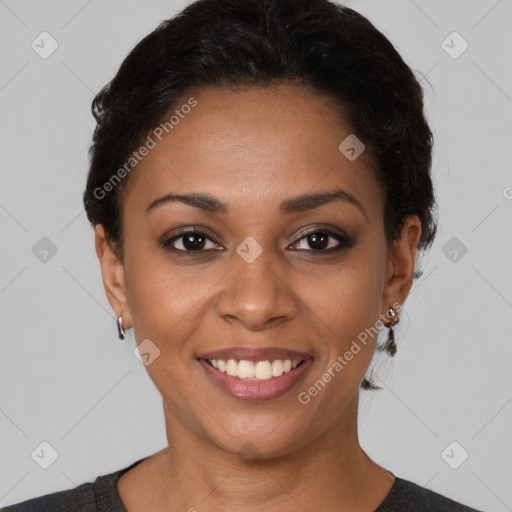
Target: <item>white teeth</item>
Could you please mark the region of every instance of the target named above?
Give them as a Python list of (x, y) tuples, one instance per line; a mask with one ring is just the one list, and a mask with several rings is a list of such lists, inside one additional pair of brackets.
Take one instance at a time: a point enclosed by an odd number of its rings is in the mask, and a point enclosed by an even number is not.
[(249, 378), (253, 378), (255, 373), (255, 367), (254, 362), (245, 360), (241, 360), (238, 364), (237, 374), (239, 378), (245, 379)]
[(264, 360), (256, 362), (245, 360), (239, 360), (230, 359), (226, 360), (220, 359), (210, 359), (209, 361), (213, 367), (218, 369), (219, 371), (224, 372), (231, 376), (236, 376), (241, 379), (248, 380), (268, 380), (274, 377), (279, 377), (284, 373), (296, 368), (300, 364), (301, 360), (274, 360), (271, 364), (269, 360)]
[(226, 373), (231, 376), (235, 376), (237, 375), (238, 367), (238, 363), (236, 360), (232, 359), (228, 359), (226, 363)]
[(261, 361), (257, 362), (255, 366), (254, 377), (259, 380), (267, 380), (272, 378), (272, 367), (269, 361)]
[(277, 360), (272, 363), (272, 375), (275, 377), (279, 377), (283, 372), (283, 361), (281, 360)]

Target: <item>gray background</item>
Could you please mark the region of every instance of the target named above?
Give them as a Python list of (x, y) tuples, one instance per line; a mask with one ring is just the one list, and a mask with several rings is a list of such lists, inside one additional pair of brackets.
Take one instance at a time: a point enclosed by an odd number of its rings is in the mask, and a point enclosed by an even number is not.
[[(131, 330), (125, 343), (117, 341), (115, 320), (104, 293), (90, 229), (80, 201), (87, 172), (87, 150), (94, 125), (89, 106), (95, 93), (110, 79), (135, 43), (187, 3), (172, 1), (80, 0), (72, 1), (0, 0), (0, 109), (1, 113), (0, 192), (0, 305), (1, 329), (0, 385), (0, 505), (6, 505), (46, 493), (66, 489), (125, 466), (167, 446), (160, 397), (133, 351), (136, 345)], [(512, 286), (512, 216), (512, 54), (512, 1), (424, 0), (365, 0), (348, 2), (387, 35), (424, 84), (428, 114), (436, 139), (433, 173), (439, 205), (440, 228), (436, 242), (423, 261), (424, 275), (416, 282), (396, 331), (399, 348), (396, 358), (375, 366), (386, 390), (373, 395), (362, 392), (360, 419), (361, 445), (373, 459), (396, 474), (485, 511), (512, 511), (512, 375), (511, 368)], [(42, 59), (30, 46), (42, 31), (48, 31), (60, 46), (48, 59)], [(444, 40), (455, 30), (470, 44), (462, 55), (453, 58), (441, 47)], [(58, 453), (58, 459), (45, 470), (30, 455), (46, 440)], [(43, 257), (47, 237), (58, 250)], [(446, 41), (456, 53), (462, 48), (460, 39)], [(463, 448), (470, 455), (456, 470), (447, 465), (460, 463)], [(462, 448), (447, 449), (455, 440)]]

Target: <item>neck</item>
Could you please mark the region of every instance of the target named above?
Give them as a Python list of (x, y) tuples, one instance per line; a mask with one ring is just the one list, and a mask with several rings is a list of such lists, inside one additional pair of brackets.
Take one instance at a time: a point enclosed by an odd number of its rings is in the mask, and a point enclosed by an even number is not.
[[(203, 436), (189, 430), (175, 419), (164, 403), (169, 447), (140, 464), (139, 473), (130, 484), (133, 490), (132, 496), (139, 495), (147, 507), (148, 496), (152, 496), (151, 510), (175, 510), (244, 511), (286, 512), (303, 509), (308, 510), (365, 511), (374, 510), (381, 502), (393, 484), (393, 477), (385, 470), (373, 462), (360, 447), (357, 432), (357, 416), (358, 394), (330, 430), (294, 450), (278, 457), (247, 459), (225, 452)], [(129, 509), (139, 510), (135, 505)]]

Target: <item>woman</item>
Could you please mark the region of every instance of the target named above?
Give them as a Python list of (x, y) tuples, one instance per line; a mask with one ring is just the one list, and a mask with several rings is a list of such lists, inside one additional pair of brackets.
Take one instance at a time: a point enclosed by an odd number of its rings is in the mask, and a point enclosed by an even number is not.
[[(379, 389), (367, 373), (376, 349), (394, 355), (397, 349), (392, 330), (413, 283), (418, 252), (429, 247), (435, 235), (434, 200), (430, 173), (433, 136), (424, 118), (421, 86), (388, 40), (357, 12), (324, 0), (199, 0), (149, 34), (127, 56), (115, 78), (94, 99), (93, 112), (97, 121), (84, 204), (95, 233), (95, 244), (107, 296), (115, 313), (120, 339), (133, 326), (142, 361), (163, 399), (168, 447), (123, 469), (70, 490), (39, 497), (4, 510), (251, 511), (468, 511), (475, 510), (403, 479), (373, 461), (359, 445), (357, 427), (359, 390)], [(378, 331), (388, 330), (386, 342), (378, 344)]]

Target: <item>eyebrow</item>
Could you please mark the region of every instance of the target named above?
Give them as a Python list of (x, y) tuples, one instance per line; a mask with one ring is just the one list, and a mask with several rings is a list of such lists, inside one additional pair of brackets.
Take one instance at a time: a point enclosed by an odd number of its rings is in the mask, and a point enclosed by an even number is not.
[[(366, 213), (361, 203), (352, 195), (340, 188), (336, 188), (329, 191), (312, 194), (303, 194), (286, 200), (281, 203), (279, 210), (281, 214), (289, 214), (311, 210), (333, 201), (341, 201), (349, 203), (359, 208), (366, 218)], [(192, 206), (211, 213), (225, 214), (229, 213), (229, 205), (210, 195), (201, 193), (179, 194), (169, 193), (152, 201), (146, 208), (147, 213), (164, 204), (171, 202), (180, 202), (187, 205)]]

